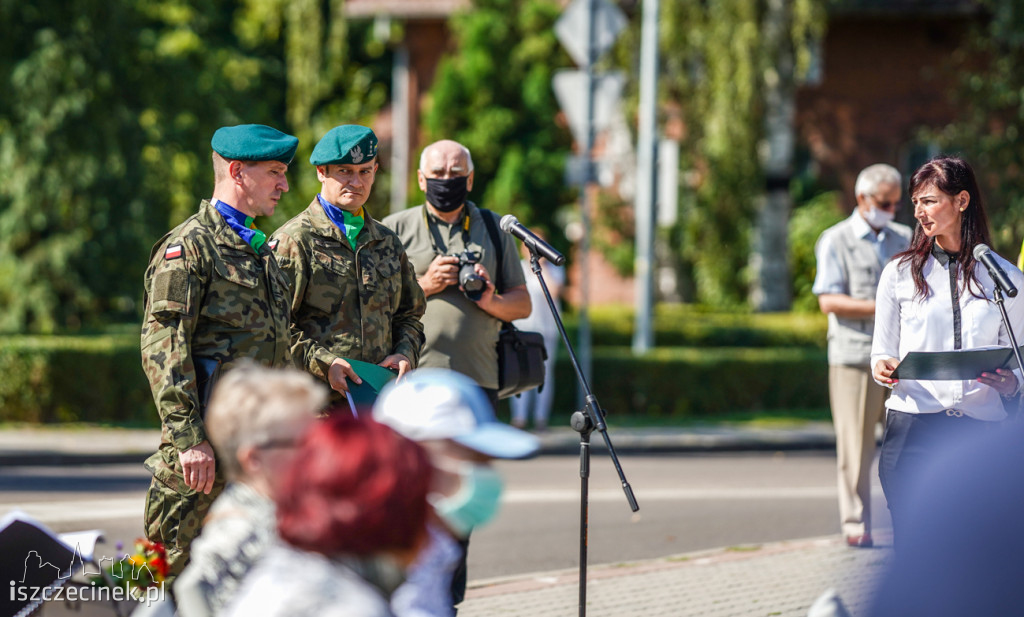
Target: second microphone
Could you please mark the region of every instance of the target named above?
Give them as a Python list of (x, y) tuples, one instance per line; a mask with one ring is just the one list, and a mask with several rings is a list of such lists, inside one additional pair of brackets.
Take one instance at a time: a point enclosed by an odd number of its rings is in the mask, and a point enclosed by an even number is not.
[(502, 230), (512, 235), (520, 240), (532, 251), (556, 265), (561, 265), (565, 262), (565, 257), (553, 247), (520, 223), (514, 215), (508, 214), (501, 218), (499, 225)]

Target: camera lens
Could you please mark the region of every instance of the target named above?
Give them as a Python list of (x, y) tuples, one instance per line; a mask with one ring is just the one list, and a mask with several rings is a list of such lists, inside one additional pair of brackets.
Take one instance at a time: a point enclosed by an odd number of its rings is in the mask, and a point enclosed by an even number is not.
[(475, 272), (474, 265), (470, 263), (464, 265), (460, 268), (459, 281), (467, 298), (473, 301), (477, 301), (481, 298), (483, 291), (486, 287), (486, 283), (484, 279)]

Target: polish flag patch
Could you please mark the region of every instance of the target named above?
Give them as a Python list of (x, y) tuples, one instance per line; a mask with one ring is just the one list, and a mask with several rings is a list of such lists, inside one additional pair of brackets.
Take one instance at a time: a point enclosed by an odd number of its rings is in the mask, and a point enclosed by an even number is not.
[(168, 246), (165, 251), (165, 260), (171, 260), (176, 259), (182, 257), (183, 251), (183, 246), (180, 244)]
[(279, 239), (273, 239), (269, 241), (268, 246), (271, 251), (276, 250), (277, 247), (279, 243)]

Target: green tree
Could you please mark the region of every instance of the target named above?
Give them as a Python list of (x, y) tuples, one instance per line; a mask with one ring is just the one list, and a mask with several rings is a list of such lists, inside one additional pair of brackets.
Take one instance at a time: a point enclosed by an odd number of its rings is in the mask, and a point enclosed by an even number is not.
[(555, 223), (558, 209), (573, 202), (573, 193), (564, 183), (565, 160), (572, 143), (567, 130), (554, 124), (559, 110), (551, 86), (554, 70), (571, 64), (554, 35), (553, 26), (562, 11), (559, 3), (552, 0), (475, 0), (472, 9), (454, 16), (449, 20), (457, 50), (442, 60), (422, 119), (428, 143), (443, 138), (458, 140), (471, 150), (475, 167), (473, 197), (479, 205), (501, 212), (513, 212), (524, 224), (544, 226), (555, 244), (566, 245)]
[[(796, 76), (804, 73), (808, 67), (810, 43), (822, 35), (825, 21), (823, 0), (791, 0), (785, 12), (784, 36), (767, 35), (768, 0), (681, 0), (662, 3), (660, 39), (661, 57), (660, 96), (673, 115), (677, 115), (684, 127), (681, 154), (683, 193), (681, 218), (670, 239), (686, 288), (696, 288), (696, 300), (713, 305), (737, 305), (746, 302), (749, 283), (747, 271), (755, 207), (764, 192), (765, 182), (760, 151), (764, 148), (766, 95), (770, 87), (780, 79), (796, 79), (795, 75), (780, 75), (775, 62), (783, 45), (793, 53)], [(620, 47), (620, 62), (635, 67), (639, 30), (633, 27)]]
[[(348, 22), (343, 14), (344, 0), (246, 0), (237, 18), (236, 27), (244, 44), (255, 47), (273, 42), (279, 45), (276, 56), (272, 58), (273, 66), (279, 69), (279, 84), (285, 95), (284, 113), (288, 129), (300, 139), (299, 149), (289, 174), (292, 189), (283, 198), (271, 221), (261, 222), (262, 226), (273, 229), (307, 206), (321, 186), (308, 160), (313, 147), (324, 133), (339, 124), (361, 124), (372, 126), (374, 117), (390, 99), (391, 55), (388, 44), (392, 38), (401, 36), (401, 29), (396, 26), (380, 38), (371, 21)], [(373, 215), (381, 217), (387, 213), (388, 195), (387, 169), (382, 167), (367, 206)]]
[(209, 138), (218, 126), (262, 122), (299, 135), (303, 141), (290, 177), (293, 185), (274, 220), (260, 223), (267, 230), (308, 204), (318, 185), (306, 159), (318, 135), (343, 122), (365, 122), (386, 102), (389, 67), (385, 42), (374, 40), (369, 23), (346, 28), (340, 0), (324, 3), (311, 0), (107, 0), (41, 0), (34, 2), (0, 0), (0, 160), (5, 180), (0, 189), (0, 331), (54, 332), (139, 317), (142, 277), (152, 244), (165, 232), (195, 211), (198, 200), (212, 191)]
[(1024, 61), (1024, 3), (989, 0), (980, 2), (983, 17), (971, 26), (962, 46), (954, 52), (952, 61), (961, 82), (950, 88), (954, 107), (960, 111), (958, 120), (939, 131), (926, 134), (926, 138), (937, 138), (944, 151), (961, 154), (974, 168), (982, 186), (996, 250), (1015, 262), (1024, 234), (1024, 152), (1019, 145), (1024, 132), (1024, 73), (1019, 69)]
[(30, 3), (5, 0), (0, 5), (1, 30), (0, 79), (6, 94), (0, 98), (0, 161), (8, 180), (0, 185), (0, 276), (0, 330), (52, 331), (77, 328), (103, 318), (123, 318), (136, 315), (143, 268), (150, 246), (169, 224), (195, 208), (197, 196), (209, 192), (211, 181), (208, 156), (211, 127), (243, 117), (266, 117), (274, 96), (252, 97), (265, 88), (260, 60), (237, 51), (232, 32), (232, 3), (128, 0), (104, 2), (42, 0)]

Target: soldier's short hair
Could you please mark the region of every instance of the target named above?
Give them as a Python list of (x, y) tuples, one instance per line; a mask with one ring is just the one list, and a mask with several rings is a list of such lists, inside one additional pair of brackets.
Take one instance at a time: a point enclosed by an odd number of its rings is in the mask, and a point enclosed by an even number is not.
[(314, 417), (328, 404), (327, 389), (307, 373), (291, 368), (269, 369), (248, 361), (242, 361), (226, 373), (215, 385), (207, 411), (205, 421), (207, 433), (218, 455), (218, 462), (229, 479), (238, 479), (242, 470), (236, 456), (240, 449), (270, 443), (277, 435), (289, 433), (285, 429), (290, 423)]
[[(224, 182), (230, 180), (229, 175), (229, 166), (232, 161), (213, 151), (212, 156), (215, 183)], [(254, 164), (252, 161), (238, 161), (244, 166), (250, 166)]]

